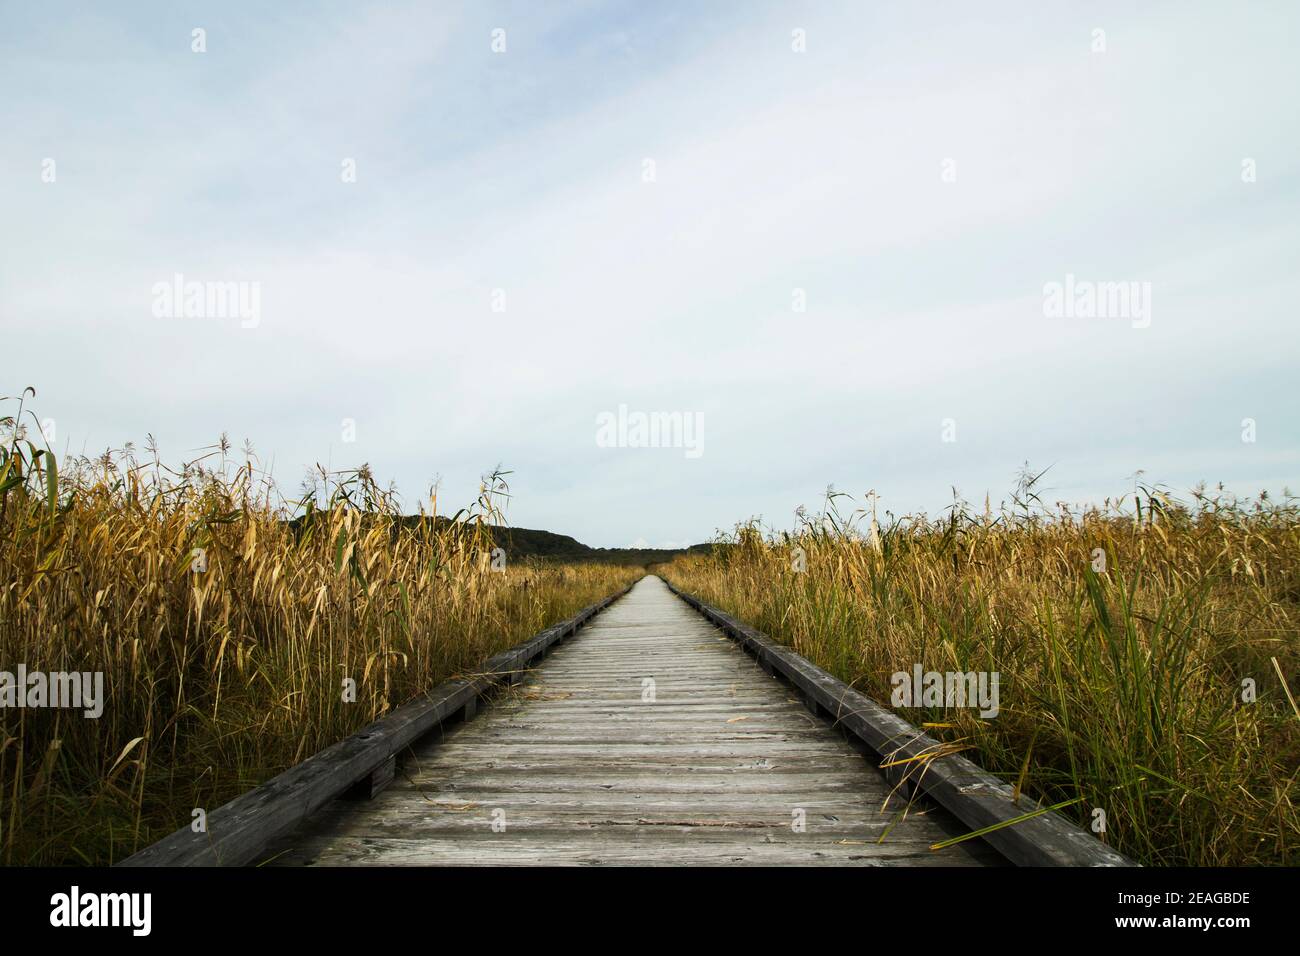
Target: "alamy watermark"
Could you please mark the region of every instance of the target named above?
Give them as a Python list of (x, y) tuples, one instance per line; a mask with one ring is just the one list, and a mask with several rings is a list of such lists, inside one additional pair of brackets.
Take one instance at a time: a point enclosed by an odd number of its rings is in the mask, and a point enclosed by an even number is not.
[(182, 273), (176, 273), (171, 281), (159, 281), (152, 286), (152, 314), (158, 318), (238, 319), (242, 328), (256, 328), (260, 323), (261, 285), (256, 281), (187, 281)]
[(1064, 282), (1051, 281), (1043, 285), (1043, 313), (1046, 318), (1074, 318), (1129, 319), (1133, 328), (1148, 328), (1151, 323), (1152, 294), (1150, 281), (1099, 282), (1077, 279), (1073, 273), (1067, 273)]
[(687, 459), (697, 459), (703, 455), (703, 414), (698, 412), (652, 412), (630, 411), (627, 404), (619, 404), (617, 412), (601, 412), (596, 419), (596, 445), (602, 448), (683, 448)]
[(996, 717), (999, 711), (999, 672), (949, 672), (925, 671), (922, 664), (916, 663), (911, 672), (896, 672), (891, 675), (891, 704), (895, 707), (964, 707), (979, 708), (979, 716), (985, 718)]
[(148, 936), (151, 931), (151, 894), (147, 892), (98, 893), (83, 892), (74, 884), (68, 893), (55, 893), (50, 900), (51, 905), (50, 924), (54, 927), (129, 927), (136, 937)]
[(104, 706), (103, 672), (28, 671), (25, 665), (19, 664), (15, 672), (0, 671), (0, 709), (19, 708), (43, 708), (82, 709), (84, 718), (97, 719), (102, 715)]

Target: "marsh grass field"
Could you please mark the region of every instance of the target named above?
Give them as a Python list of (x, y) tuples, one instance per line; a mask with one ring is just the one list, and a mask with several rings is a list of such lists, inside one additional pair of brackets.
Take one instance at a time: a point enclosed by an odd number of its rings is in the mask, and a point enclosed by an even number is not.
[(865, 508), (848, 508), (847, 496), (832, 496), (825, 511), (795, 533), (764, 533), (756, 524), (740, 527), (709, 555), (683, 557), (658, 569), (673, 583), (774, 637), (878, 702), (891, 702), (891, 674), (913, 670), (1000, 673), (1000, 711), (994, 720), (981, 719), (975, 709), (903, 708), (900, 713), (942, 741), (944, 753), (962, 752), (1018, 788), (1026, 810), (1072, 801), (1061, 811), (1087, 829), (1105, 813), (1104, 840), (1144, 865), (1296, 865), (1300, 851), (1300, 815), (1296, 803), (1300, 756), (1300, 714), (1295, 697), (1300, 656), (1300, 524), (1295, 501), (1243, 500), (1198, 488), (1184, 504), (1159, 489), (1138, 488), (1134, 495), (1083, 511), (1044, 504), (1027, 474), (1007, 506), (974, 511), (960, 501), (937, 521), (923, 516), (880, 521)]
[[(103, 672), (105, 708), (97, 720), (59, 709), (0, 709), (0, 862), (7, 864), (111, 864), (273, 776), (428, 689), (637, 579), (645, 569), (619, 564), (516, 561), (497, 572), (488, 560), (506, 486), (500, 473), (485, 477), (477, 502), (442, 521), (412, 521), (367, 470), (316, 474), (299, 497), (285, 499), (248, 450), (235, 453), (224, 439), (197, 459), (171, 470), (150, 446), (57, 462), (36, 436), (22, 437), (23, 407), (18, 399), (0, 456), (0, 670)], [(1300, 653), (1300, 524), (1295, 501), (1243, 500), (1201, 490), (1185, 505), (1152, 488), (1083, 512), (1045, 506), (1027, 479), (1009, 506), (977, 513), (958, 503), (941, 519), (877, 517), (835, 496), (796, 533), (766, 533), (752, 523), (719, 540), (710, 553), (685, 555), (653, 569), (684, 589), (742, 618), (883, 703), (890, 699), (889, 674), (913, 667), (1001, 674), (1001, 710), (993, 721), (967, 710), (907, 709), (903, 715), (1017, 786), (1027, 810), (1055, 803), (1086, 828), (1105, 810), (1105, 841), (1147, 865), (1294, 865), (1300, 845), (1295, 779), (1300, 768), (1300, 713), (1294, 697)], [(437, 515), (436, 494), (420, 514)], [(355, 680), (354, 702), (341, 692)]]
[[(299, 501), (283, 501), (249, 456), (235, 461), (224, 441), (200, 459), (172, 471), (153, 458), (142, 463), (131, 449), (58, 465), (37, 439), (6, 442), (0, 473), (0, 670), (104, 672), (103, 715), (89, 720), (78, 710), (0, 709), (0, 861), (4, 864), (110, 864), (191, 821), (192, 808), (212, 809), (353, 732), (409, 699), (632, 582), (641, 572), (617, 565), (512, 562), (502, 571), (492, 571), (490, 528), (506, 488), (500, 475), (488, 477), (478, 501), (449, 522), (403, 522), (391, 494), (377, 486), (367, 470), (319, 476), (319, 484)], [(343, 702), (343, 679), (355, 680), (355, 702)], [(194, 570), (199, 548), (207, 568)], [(11, 436), (17, 415), (2, 423)]]

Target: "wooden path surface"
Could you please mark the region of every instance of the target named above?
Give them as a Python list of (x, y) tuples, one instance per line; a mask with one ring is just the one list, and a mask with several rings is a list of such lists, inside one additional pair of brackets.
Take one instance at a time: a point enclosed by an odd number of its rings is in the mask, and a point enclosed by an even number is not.
[(941, 810), (915, 804), (903, 819), (904, 799), (893, 797), (881, 773), (824, 720), (808, 713), (789, 687), (765, 674), (741, 649), (653, 577), (647, 577), (473, 718), (418, 746), (390, 786), (369, 801), (334, 801), (270, 854), (274, 865), (781, 864), (814, 865), (995, 865), (1001, 860), (979, 840), (934, 852), (929, 845), (964, 831)]

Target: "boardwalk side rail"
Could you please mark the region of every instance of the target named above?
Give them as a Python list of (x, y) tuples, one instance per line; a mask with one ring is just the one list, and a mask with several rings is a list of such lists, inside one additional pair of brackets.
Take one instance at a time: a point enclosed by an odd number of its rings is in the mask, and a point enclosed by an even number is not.
[[(785, 646), (665, 581), (669, 588), (747, 650), (767, 672), (785, 678), (813, 706), (892, 765), (884, 771), (894, 783), (904, 778), (973, 830), (1002, 825), (982, 838), (1011, 862), (1023, 866), (1103, 866), (1130, 867), (1139, 865), (1112, 849), (1053, 810), (1017, 821), (1035, 808), (1013, 800), (1013, 788), (961, 755), (951, 754), (928, 759), (942, 748), (941, 743), (889, 710), (855, 690)], [(907, 770), (921, 763), (923, 770)]]
[(576, 615), (483, 662), (472, 676), (447, 681), (421, 696), (208, 814), (206, 833), (196, 833), (186, 826), (120, 862), (118, 866), (240, 866), (257, 860), (270, 844), (291, 832), (312, 813), (355, 786), (365, 788), (372, 777), (380, 787), (385, 778), (391, 778), (396, 755), (459, 711), (472, 717), (479, 697), (498, 683), (513, 683), (524, 668), (630, 590), (630, 586), (588, 607)]

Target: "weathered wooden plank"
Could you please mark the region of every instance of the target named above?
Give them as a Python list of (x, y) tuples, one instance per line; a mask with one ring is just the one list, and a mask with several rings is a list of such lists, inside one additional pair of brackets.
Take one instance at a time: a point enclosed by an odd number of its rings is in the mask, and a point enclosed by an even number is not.
[(467, 839), (463, 832), (445, 836), (407, 838), (377, 837), (315, 837), (298, 844), (273, 861), (277, 865), (329, 864), (356, 866), (426, 865), (431, 861), (457, 866), (598, 865), (681, 866), (862, 865), (951, 866), (954, 859), (930, 851), (924, 842), (853, 840), (803, 835), (805, 839), (775, 838), (770, 831), (737, 834), (730, 838), (694, 833), (675, 834), (662, 827), (623, 827), (602, 829), (597, 839), (581, 839), (581, 834), (562, 839), (551, 833), (532, 835), (498, 834), (489, 839)]
[(538, 789), (553, 792), (571, 789), (617, 791), (645, 794), (656, 793), (690, 793), (843, 791), (857, 793), (861, 791), (862, 777), (857, 767), (847, 766), (841, 771), (826, 769), (803, 771), (793, 768), (783, 774), (761, 771), (747, 772), (738, 766), (722, 771), (698, 770), (692, 773), (664, 774), (652, 765), (628, 770), (618, 770), (603, 764), (600, 773), (587, 773), (583, 767), (525, 768), (513, 764), (500, 767), (475, 767), (451, 770), (440, 768), (436, 783), (431, 776), (414, 782), (394, 782), (393, 789), (415, 788), (431, 794), (439, 790), (456, 790), (468, 787), (516, 792)]
[(415, 788), (431, 796), (440, 793), (451, 793), (463, 788), (518, 793), (534, 790), (549, 792), (585, 791), (598, 790), (643, 794), (664, 793), (707, 794), (841, 792), (858, 795), (862, 792), (863, 778), (859, 767), (853, 771), (773, 774), (743, 774), (739, 772), (682, 774), (668, 775), (648, 771), (618, 772), (608, 771), (595, 775), (575, 771), (548, 773), (536, 769), (526, 771), (516, 766), (492, 769), (473, 769), (441, 775), (436, 781), (430, 777), (417, 784), (396, 780), (384, 793)]
[(490, 760), (560, 758), (589, 762), (598, 758), (643, 760), (703, 758), (751, 759), (759, 756), (773, 758), (835, 758), (853, 761), (860, 759), (858, 755), (823, 739), (793, 741), (713, 742), (658, 740), (640, 744), (606, 743), (602, 741), (563, 743), (544, 741), (521, 743), (506, 739), (459, 737), (420, 759), (418, 766), (448, 762), (459, 764), (478, 758)]
[[(386, 791), (383, 801), (367, 807), (365, 815), (357, 815), (354, 804), (335, 801), (317, 813), (312, 822), (341, 818), (378, 817), (401, 813), (432, 816), (471, 813), (483, 807), (532, 808), (544, 814), (553, 810), (557, 816), (577, 810), (601, 813), (653, 812), (657, 810), (679, 815), (691, 812), (741, 815), (778, 813), (788, 820), (792, 808), (804, 808), (809, 814), (820, 811), (852, 818), (854, 814), (894, 813), (903, 810), (903, 802), (894, 800), (885, 808), (864, 800), (846, 800), (842, 794), (813, 790), (802, 793), (728, 793), (709, 795), (670, 793), (651, 794), (627, 793), (600, 790), (559, 792), (542, 790), (527, 792), (461, 789), (452, 794), (429, 793), (419, 789), (408, 789), (403, 792)], [(913, 804), (908, 813), (922, 817), (936, 811)]]
[[(736, 640), (755, 657), (781, 675), (838, 724), (862, 740), (878, 754), (893, 761), (934, 752), (940, 743), (902, 718), (854, 690), (783, 645), (668, 583), (668, 587)], [(1037, 808), (1013, 800), (1013, 788), (958, 754), (927, 761), (924, 774), (915, 774), (921, 790), (974, 830), (1013, 820)], [(992, 832), (984, 838), (1016, 865), (1131, 866), (1137, 865), (1056, 813), (1046, 813)]]
[(502, 707), (503, 713), (512, 714), (525, 712), (530, 716), (540, 716), (575, 720), (594, 719), (618, 715), (634, 715), (641, 711), (659, 716), (681, 716), (696, 715), (702, 719), (718, 715), (729, 716), (740, 714), (765, 714), (780, 716), (799, 712), (799, 706), (789, 701), (759, 698), (750, 696), (730, 698), (703, 697), (696, 700), (680, 695), (666, 695), (660, 693), (655, 704), (643, 703), (639, 697), (565, 702), (538, 700), (523, 702), (511, 702)]
[[(826, 734), (810, 728), (804, 733), (791, 732), (738, 734), (734, 733), (677, 732), (666, 734), (657, 731), (652, 727), (645, 727), (643, 733), (628, 733), (625, 728), (620, 728), (618, 733), (603, 737), (612, 745), (626, 746), (651, 745), (667, 742), (677, 742), (688, 748), (695, 742), (706, 744), (797, 744), (802, 741), (814, 745), (826, 740)], [(520, 743), (567, 743), (600, 744), (603, 735), (593, 729), (579, 734), (560, 734), (555, 732), (531, 733), (515, 738), (505, 732), (483, 737), (484, 743), (498, 743), (513, 739)]]
[(624, 589), (515, 647), (489, 658), (472, 676), (447, 682), (368, 726), (207, 815), (207, 833), (195, 833), (187, 826), (117, 864), (123, 866), (153, 866), (241, 865), (259, 857), (271, 842), (290, 832), (316, 810), (383, 766), (389, 759), (473, 701), (509, 673), (517, 672), (628, 591)]
[[(491, 839), (493, 819), (492, 813), (499, 810), (510, 834), (521, 835), (579, 832), (618, 827), (670, 827), (680, 832), (739, 831), (772, 831), (791, 832), (792, 812), (783, 809), (737, 813), (735, 809), (699, 809), (690, 805), (656, 809), (627, 808), (620, 810), (605, 810), (580, 807), (559, 811), (551, 807), (478, 805), (464, 810), (438, 812), (388, 812), (360, 815), (343, 809), (322, 811), (321, 822), (330, 821), (332, 836), (416, 838), (423, 836), (452, 836), (463, 833), (466, 839)], [(806, 817), (806, 831), (839, 839), (879, 840), (886, 835), (892, 819), (849, 813), (837, 805), (834, 814), (813, 812)], [(912, 840), (914, 844), (929, 847), (929, 842)]]

